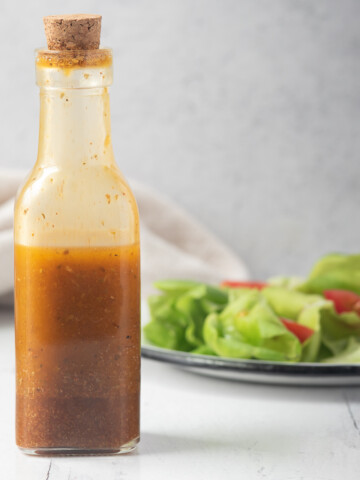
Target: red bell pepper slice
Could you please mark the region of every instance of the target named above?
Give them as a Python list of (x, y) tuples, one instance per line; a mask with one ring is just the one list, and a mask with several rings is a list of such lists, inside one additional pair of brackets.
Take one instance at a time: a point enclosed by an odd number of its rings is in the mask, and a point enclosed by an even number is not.
[(335, 309), (337, 313), (349, 312), (354, 311), (360, 316), (360, 296), (352, 292), (344, 290), (327, 290), (323, 292), (325, 298), (332, 301)]
[(261, 290), (267, 286), (267, 284), (262, 282), (252, 281), (223, 281), (220, 285), (224, 287), (235, 288), (253, 288), (259, 290)]
[(303, 343), (314, 334), (314, 330), (306, 326), (297, 323), (288, 319), (282, 318), (280, 318), (281, 321), (286, 328), (298, 338), (301, 343)]

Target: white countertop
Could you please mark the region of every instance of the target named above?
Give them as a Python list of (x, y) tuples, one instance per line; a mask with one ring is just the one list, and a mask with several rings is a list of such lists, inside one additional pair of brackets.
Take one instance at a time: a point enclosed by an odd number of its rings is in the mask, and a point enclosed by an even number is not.
[(253, 385), (202, 377), (162, 364), (147, 360), (142, 362), (142, 425), (141, 442), (135, 453), (121, 456), (42, 458), (26, 456), (16, 449), (14, 437), (14, 375), (13, 312), (0, 310), (0, 379), (1, 383), (0, 412), (0, 478), (5, 480), (123, 480), (144, 479), (148, 480), (217, 479), (332, 480), (354, 480), (359, 478), (360, 460), (360, 388), (311, 388)]

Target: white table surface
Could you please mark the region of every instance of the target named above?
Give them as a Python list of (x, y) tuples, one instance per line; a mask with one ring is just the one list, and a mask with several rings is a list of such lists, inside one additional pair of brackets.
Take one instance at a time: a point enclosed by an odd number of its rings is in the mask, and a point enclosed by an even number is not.
[(360, 476), (360, 388), (314, 388), (253, 385), (202, 377), (162, 364), (147, 360), (142, 363), (142, 440), (135, 453), (121, 456), (42, 458), (26, 456), (16, 449), (14, 438), (14, 367), (13, 312), (0, 310), (0, 379), (1, 385), (0, 408), (0, 480), (128, 480), (139, 479), (154, 480), (263, 479), (286, 480), (357, 480)]

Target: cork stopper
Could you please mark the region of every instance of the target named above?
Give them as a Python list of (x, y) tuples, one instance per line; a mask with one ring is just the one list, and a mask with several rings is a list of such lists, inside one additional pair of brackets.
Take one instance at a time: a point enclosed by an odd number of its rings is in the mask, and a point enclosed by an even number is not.
[(94, 50), (99, 48), (101, 27), (101, 15), (79, 14), (71, 15), (56, 15), (44, 17), (45, 32), (47, 40), (48, 50)]

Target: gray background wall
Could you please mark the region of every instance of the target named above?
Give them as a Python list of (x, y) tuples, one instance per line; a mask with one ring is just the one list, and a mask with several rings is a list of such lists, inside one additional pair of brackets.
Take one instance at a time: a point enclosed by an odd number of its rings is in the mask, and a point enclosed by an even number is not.
[(103, 44), (115, 48), (115, 83), (111, 90), (113, 142), (118, 163), (126, 175), (143, 181), (169, 196), (189, 211), (237, 251), (249, 265), (254, 277), (264, 277), (280, 272), (305, 273), (318, 256), (332, 250), (360, 251), (359, 194), (360, 110), (360, 2), (356, 0), (176, 0), (42, 1), (0, 2), (0, 119), (1, 145), (0, 166), (30, 168), (36, 159), (38, 118), (38, 92), (34, 82), (34, 48), (45, 44), (41, 17), (49, 14), (86, 12), (103, 14)]

